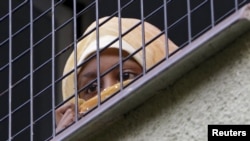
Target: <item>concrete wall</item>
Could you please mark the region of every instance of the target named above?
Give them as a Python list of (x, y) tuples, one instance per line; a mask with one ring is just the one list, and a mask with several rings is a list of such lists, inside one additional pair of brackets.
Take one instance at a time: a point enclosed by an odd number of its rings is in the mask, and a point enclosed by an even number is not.
[(153, 98), (125, 115), (103, 131), (91, 139), (97, 141), (160, 141), (170, 140), (179, 141), (189, 140), (196, 141), (207, 140), (207, 124), (250, 124), (250, 41), (250, 32), (235, 41), (222, 51), (201, 64), (196, 68), (192, 70), (170, 87), (157, 92)]

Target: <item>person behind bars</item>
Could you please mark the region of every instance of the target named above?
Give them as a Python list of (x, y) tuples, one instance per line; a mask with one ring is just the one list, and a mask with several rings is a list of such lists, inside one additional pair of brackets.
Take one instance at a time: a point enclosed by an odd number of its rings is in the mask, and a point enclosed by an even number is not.
[[(102, 101), (118, 90), (111, 86), (116, 85), (117, 89), (122, 79), (123, 82), (132, 80), (141, 74), (144, 68), (149, 69), (166, 57), (166, 43), (168, 43), (168, 52), (171, 53), (178, 48), (170, 39), (166, 42), (164, 34), (160, 35), (161, 31), (150, 23), (144, 21), (144, 32), (143, 32), (141, 22), (140, 20), (131, 18), (121, 18), (121, 28), (122, 34), (129, 32), (122, 37), (121, 41), (119, 41), (119, 18), (114, 17), (99, 27), (99, 40), (97, 40), (95, 26), (96, 28), (96, 22), (91, 24), (83, 34), (87, 36), (77, 43), (77, 51), (73, 51), (69, 57), (66, 63), (63, 74), (65, 75), (74, 69), (74, 56), (76, 52), (78, 65), (83, 64), (77, 71), (77, 88), (74, 87), (74, 79), (75, 75), (73, 72), (62, 81), (62, 89), (63, 99), (66, 100), (75, 93), (75, 89), (79, 90), (84, 89), (79, 92), (79, 100), (78, 104), (80, 105), (78, 111), (82, 113), (86, 112), (97, 105), (98, 97), (97, 95), (98, 91), (98, 85), (96, 80), (97, 76), (97, 65), (98, 65), (96, 56), (95, 56), (88, 60), (88, 58), (96, 54), (97, 46), (97, 42), (99, 42), (99, 48), (104, 50), (100, 52), (100, 74), (107, 73), (100, 78), (101, 101)], [(65, 128), (74, 122), (75, 118), (75, 109), (74, 101), (71, 101), (58, 108), (56, 111), (56, 132), (58, 132)], [(118, 64), (120, 61), (119, 49), (122, 49), (122, 59), (132, 55), (129, 59), (123, 62), (122, 67), (122, 72), (121, 72)], [(143, 34), (145, 38), (145, 59), (145, 67), (144, 64), (143, 53), (142, 49), (143, 43)], [(99, 23), (104, 22), (108, 17), (99, 19)], [(140, 25), (131, 30), (136, 24)], [(107, 72), (110, 68), (115, 67), (111, 71)], [(152, 38), (156, 38), (155, 40), (151, 42)], [(91, 30), (95, 30), (94, 31), (90, 33)]]

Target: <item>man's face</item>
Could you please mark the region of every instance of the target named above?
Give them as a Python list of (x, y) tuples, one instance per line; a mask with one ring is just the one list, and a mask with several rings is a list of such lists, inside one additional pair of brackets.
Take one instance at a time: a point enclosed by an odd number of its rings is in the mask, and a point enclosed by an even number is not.
[[(97, 78), (97, 62), (96, 58), (93, 58), (93, 59), (86, 63), (81, 69), (81, 70), (78, 75), (78, 89), (80, 89), (84, 87), (92, 81)], [(102, 74), (106, 72), (115, 65), (119, 64), (119, 50), (117, 49), (108, 49), (100, 53), (100, 74)], [(123, 63), (122, 70), (122, 75), (123, 81), (131, 79), (135, 79), (134, 78), (142, 73), (142, 69), (140, 65), (134, 60), (133, 59), (129, 59)], [(100, 87), (101, 91), (115, 84), (120, 82), (120, 70), (119, 65), (114, 69), (110, 71), (100, 79)], [(96, 81), (95, 81), (89, 85), (82, 91), (80, 93), (79, 97), (85, 99), (83, 100), (87, 100), (97, 95), (98, 86)], [(128, 53), (124, 52), (123, 53), (123, 57), (129, 56), (128, 55)]]

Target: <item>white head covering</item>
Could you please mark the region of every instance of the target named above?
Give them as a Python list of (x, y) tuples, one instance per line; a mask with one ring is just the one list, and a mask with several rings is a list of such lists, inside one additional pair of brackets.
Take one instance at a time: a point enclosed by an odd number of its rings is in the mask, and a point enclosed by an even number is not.
[[(117, 36), (105, 35), (99, 38), (99, 49), (103, 49), (104, 48), (108, 45), (113, 41), (117, 40), (116, 42), (112, 44), (109, 48), (114, 48), (119, 49), (119, 40), (116, 39), (118, 38)], [(82, 53), (79, 60), (78, 65), (82, 63), (89, 55), (95, 52), (96, 52), (97, 48), (96, 46), (97, 44), (97, 40), (93, 40), (87, 47), (86, 45), (86, 50)], [(122, 50), (127, 52), (127, 53), (131, 54), (137, 50), (131, 45), (124, 40), (122, 40)], [(140, 56), (136, 55), (132, 57), (141, 65), (142, 65), (142, 61)]]
[[(165, 35), (163, 35), (154, 40), (153, 42), (146, 46), (145, 51), (146, 49), (146, 69), (150, 68), (153, 66), (165, 57)], [(105, 47), (119, 37), (119, 22), (117, 17), (114, 17), (99, 27), (99, 48), (101, 49)], [(96, 31), (94, 31), (88, 35), (77, 43), (77, 64), (81, 63), (91, 54), (96, 52), (97, 47)], [(131, 54), (143, 46), (142, 37), (142, 28), (141, 24), (135, 28), (122, 37), (122, 50), (126, 51), (127, 53)], [(72, 73), (64, 79), (63, 78), (62, 86), (63, 100), (74, 94), (74, 73)], [(145, 39), (145, 44), (151, 40), (160, 34), (161, 32), (160, 30), (148, 22), (144, 22), (145, 30), (144, 29)], [(129, 30), (137, 24), (141, 22), (141, 21), (137, 19), (127, 18), (122, 18), (121, 20), (122, 30), (122, 34), (126, 33)], [(73, 70), (74, 68), (74, 50), (69, 57), (66, 63), (64, 70), (64, 75)], [(142, 66), (143, 59), (143, 55), (142, 51), (140, 51), (132, 57)], [(177, 47), (173, 42), (169, 40), (168, 42), (169, 48), (170, 53), (174, 51)], [(93, 22), (87, 29), (84, 33), (85, 36), (87, 34), (96, 27), (96, 22)], [(115, 48), (119, 49), (119, 39), (108, 48)], [(109, 17), (105, 17), (98, 20), (100, 24)]]

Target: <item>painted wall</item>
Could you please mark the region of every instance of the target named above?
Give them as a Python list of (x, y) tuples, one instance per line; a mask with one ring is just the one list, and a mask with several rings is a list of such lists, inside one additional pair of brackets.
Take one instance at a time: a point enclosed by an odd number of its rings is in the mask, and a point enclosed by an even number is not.
[(190, 140), (194, 141), (207, 140), (207, 128), (208, 124), (250, 124), (250, 32), (235, 41), (221, 52), (213, 56), (185, 75), (183, 77), (170, 87), (157, 92), (155, 94), (152, 99), (146, 102), (139, 107), (123, 116), (123, 117), (90, 140), (101, 141), (160, 141), (170, 140), (179, 141)]

